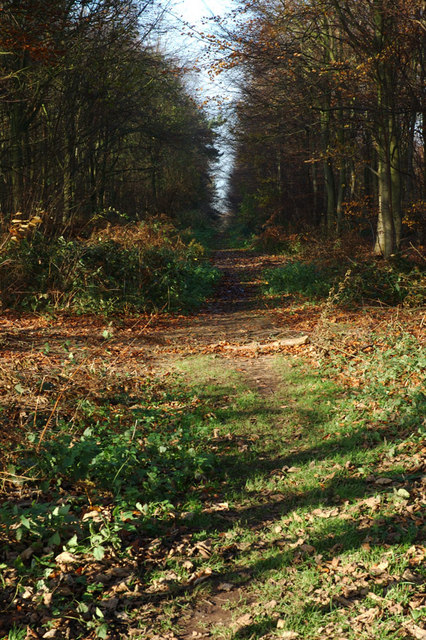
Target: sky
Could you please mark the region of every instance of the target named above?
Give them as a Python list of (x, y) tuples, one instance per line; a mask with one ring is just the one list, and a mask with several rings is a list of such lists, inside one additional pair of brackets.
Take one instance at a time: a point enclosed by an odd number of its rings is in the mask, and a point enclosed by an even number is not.
[[(209, 76), (208, 70), (212, 61), (206, 53), (207, 49), (206, 45), (197, 33), (204, 31), (210, 32), (213, 27), (207, 20), (213, 16), (220, 16), (225, 19), (227, 14), (234, 6), (233, 0), (170, 0), (167, 5), (170, 24), (176, 27), (173, 35), (167, 34), (162, 44), (169, 51), (187, 66), (197, 66), (200, 71), (189, 74), (187, 81), (188, 89), (201, 103), (207, 100), (206, 108), (208, 115), (213, 118), (218, 115), (226, 115), (226, 107), (237, 96), (237, 91), (232, 82), (232, 76), (226, 73), (214, 79)], [(226, 124), (218, 130), (220, 135), (216, 144), (222, 155), (214, 172), (218, 197), (217, 208), (222, 210), (226, 208), (225, 199), (229, 175), (232, 168), (232, 154), (229, 144), (229, 135)], [(219, 104), (225, 105), (224, 109)]]
[(200, 36), (200, 32), (210, 32), (217, 28), (210, 19), (214, 16), (219, 16), (226, 20), (226, 15), (234, 5), (233, 0), (169, 0), (167, 4), (170, 23), (175, 25), (176, 30), (173, 36), (168, 35), (165, 43), (168, 50), (172, 52), (174, 47), (177, 56), (190, 66), (197, 63), (197, 67), (201, 68), (201, 72), (192, 74), (192, 79), (197, 88), (201, 89), (202, 97), (212, 96), (219, 90), (225, 98), (232, 89), (227, 81), (221, 78), (214, 81), (209, 77), (207, 72), (212, 60), (206, 56), (207, 46)]
[(203, 17), (208, 16), (221, 14), (223, 15), (231, 7), (232, 3), (228, 0), (175, 0), (172, 2), (173, 10), (176, 14), (182, 15), (184, 19), (189, 21), (200, 22)]

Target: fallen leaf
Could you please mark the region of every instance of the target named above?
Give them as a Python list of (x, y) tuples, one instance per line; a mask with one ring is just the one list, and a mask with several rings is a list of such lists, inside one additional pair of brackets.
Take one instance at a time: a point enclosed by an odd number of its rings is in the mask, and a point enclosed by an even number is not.
[(305, 540), (303, 538), (299, 538), (295, 543), (289, 543), (289, 545), (288, 546), (293, 549), (300, 547), (300, 546), (305, 544)]
[(78, 562), (79, 560), (75, 555), (70, 553), (66, 551), (62, 552), (62, 553), (55, 557), (55, 561), (59, 564), (73, 564)]
[(404, 626), (405, 629), (417, 640), (426, 640), (426, 631), (415, 624), (411, 622), (407, 622)]
[(402, 488), (401, 488), (397, 490), (396, 495), (403, 498), (408, 499), (410, 498), (410, 494), (406, 489)]
[(251, 614), (247, 613), (238, 618), (235, 622), (235, 626), (239, 628), (246, 626), (252, 623), (253, 619)]
[(387, 485), (392, 483), (394, 481), (390, 478), (384, 477), (380, 477), (375, 480), (375, 483), (379, 485)]
[(300, 547), (300, 548), (303, 552), (307, 554), (311, 554), (315, 553), (315, 549), (312, 545), (306, 544), (302, 544)]
[(379, 505), (381, 501), (381, 497), (379, 496), (375, 496), (368, 498), (363, 501), (362, 504), (374, 509), (375, 508)]
[(389, 566), (389, 562), (387, 561), (383, 561), (383, 562), (376, 564), (375, 564), (371, 567), (370, 572), (374, 575), (380, 575), (386, 571), (386, 570)]

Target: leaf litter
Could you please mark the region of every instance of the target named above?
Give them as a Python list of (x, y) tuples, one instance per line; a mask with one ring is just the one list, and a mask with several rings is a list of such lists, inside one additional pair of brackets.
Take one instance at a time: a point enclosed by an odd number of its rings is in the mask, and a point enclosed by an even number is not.
[[(383, 418), (380, 403), (361, 393), (369, 383), (363, 358), (372, 340), (378, 353), (386, 353), (389, 344), (374, 337), (371, 329), (392, 322), (392, 310), (373, 310), (368, 314), (333, 315), (333, 338), (328, 335), (320, 307), (258, 310), (255, 275), (264, 263), (243, 253), (225, 254), (225, 295), (199, 316), (134, 320), (119, 318), (111, 338), (101, 318), (60, 317), (53, 321), (31, 317), (2, 316), (2, 428), (6, 444), (2, 490), (4, 499), (20, 514), (18, 525), (2, 522), (2, 583), (0, 623), (5, 639), (13, 628), (27, 629), (27, 637), (148, 638), (231, 637), (274, 638), (343, 638), (402, 637), (423, 639), (422, 615), (426, 605), (422, 576), (425, 554), (420, 535), (425, 497), (424, 472), (425, 448), (410, 422), (396, 431), (402, 404)], [(149, 409), (151, 404), (140, 400), (142, 387), (157, 387), (150, 407), (168, 415), (177, 426), (188, 411), (202, 411), (204, 421), (211, 423), (210, 445), (216, 456), (229, 466), (219, 481), (207, 469), (186, 486), (186, 497), (197, 499), (192, 507), (180, 497), (168, 505), (152, 505), (140, 525), (141, 508), (114, 505), (111, 491), (94, 486), (90, 480), (40, 488), (45, 478), (18, 467), (24, 438), (48, 425), (42, 447), (56, 438), (61, 421), (69, 423), (76, 447), (81, 422), (91, 412), (118, 432), (132, 414)], [(358, 461), (333, 458), (340, 435), (335, 428), (320, 436), (315, 445), (305, 443), (296, 383), (287, 379), (284, 392), (272, 356), (286, 356), (288, 369), (314, 371), (346, 392), (361, 394), (348, 414), (351, 422), (363, 420), (365, 452), (372, 452), (364, 470)], [(238, 411), (238, 397), (199, 398), (196, 393), (179, 401), (166, 395), (176, 379), (164, 365), (185, 355), (224, 359), (250, 389), (259, 417), (230, 430), (227, 416)], [(413, 401), (407, 390), (422, 385), (421, 371), (395, 370), (394, 380), (379, 381), (380, 390), (406, 389), (407, 404)], [(232, 268), (249, 270), (242, 312), (228, 322), (239, 284)], [(232, 476), (232, 464), (248, 455), (247, 481), (237, 482)], [(286, 345), (275, 338), (281, 329), (290, 337), (310, 334), (309, 343)], [(418, 319), (413, 312), (406, 314), (404, 331), (419, 340)], [(34, 503), (42, 506), (47, 497), (57, 506), (50, 513), (31, 514)], [(279, 468), (269, 469), (277, 442), (285, 442)], [(50, 538), (38, 533), (37, 525), (51, 516)], [(343, 319), (354, 328), (336, 338), (336, 328)], [(263, 435), (272, 425), (270, 416), (262, 417), (273, 403), (273, 435)], [(342, 495), (353, 483), (359, 483), (358, 493)], [(28, 545), (25, 535), (33, 530), (35, 539)], [(110, 403), (108, 416), (102, 416), (104, 402)], [(345, 434), (345, 415), (338, 427)], [(61, 527), (61, 538), (55, 537), (55, 527)], [(259, 467), (257, 479), (249, 469)], [(322, 325), (321, 340), (318, 336), (318, 320)], [(349, 362), (341, 351), (354, 356)], [(398, 328), (405, 322), (399, 313)], [(81, 543), (79, 526), (86, 536)], [(22, 528), (24, 538), (15, 539)]]

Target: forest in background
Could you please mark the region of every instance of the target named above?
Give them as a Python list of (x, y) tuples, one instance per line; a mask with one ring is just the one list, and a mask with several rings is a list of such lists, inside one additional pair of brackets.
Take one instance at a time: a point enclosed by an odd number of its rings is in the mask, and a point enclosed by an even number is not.
[[(222, 126), (226, 113), (216, 119), (189, 93), (186, 67), (162, 52), (158, 43), (168, 28), (161, 2), (130, 0), (7, 1), (1, 6), (0, 195), (0, 292), (3, 308), (17, 306), (34, 312), (48, 307), (79, 312), (101, 312), (193, 309), (209, 294), (218, 277), (197, 240), (214, 236), (216, 163), (221, 154), (216, 124)], [(234, 149), (228, 192), (228, 244), (241, 232), (257, 248), (278, 252), (301, 245), (345, 246), (352, 258), (386, 257), (385, 267), (376, 261), (357, 271), (357, 289), (384, 303), (410, 301), (416, 305), (423, 297), (422, 258), (426, 215), (425, 106), (425, 2), (370, 0), (361, 4), (353, 0), (261, 1), (240, 3), (218, 28), (214, 19), (211, 33), (200, 34), (210, 55), (212, 75), (232, 70), (240, 94), (227, 123)], [(324, 292), (344, 277), (345, 269), (336, 265), (331, 275), (313, 265), (311, 277), (324, 279)], [(270, 278), (277, 292), (287, 287), (292, 275), (286, 272)], [(372, 277), (380, 283), (377, 291), (371, 292)]]
[(166, 34), (160, 2), (145, 0), (4, 0), (0, 10), (0, 640), (202, 640), (425, 640), (424, 543), (426, 389), (424, 230), (425, 199), (424, 2), (380, 0), (243, 0), (214, 34), (201, 34), (209, 55), (218, 57), (210, 73), (230, 70), (240, 85), (240, 98), (226, 125), (233, 129), (234, 159), (226, 217), (213, 208), (223, 117), (215, 119), (191, 96), (185, 70), (157, 44)]
[(213, 190), (212, 168), (218, 156), (213, 121), (187, 90), (184, 66), (160, 49), (159, 40), (164, 32), (164, 8), (157, 1), (117, 0), (55, 0), (9, 0), (0, 4), (0, 117), (2, 125), (0, 136), (0, 297), (4, 308), (15, 306), (36, 312), (47, 307), (82, 312), (191, 308), (205, 298), (216, 278), (214, 270), (201, 259), (204, 251), (190, 233), (183, 237), (178, 229), (211, 217)]
[(160, 212), (175, 217), (177, 212), (207, 205), (211, 191), (209, 165), (216, 155), (213, 143), (214, 135), (206, 116), (185, 89), (183, 73), (177, 62), (166, 56), (156, 45), (161, 29), (161, 7), (155, 1), (139, 2), (132, 0), (99, 0), (93, 3), (82, 0), (8, 0), (1, 3), (0, 22), (0, 84), (1, 88), (0, 115), (2, 124), (0, 142), (0, 209), (3, 228), (18, 211), (26, 218), (37, 213), (48, 218), (45, 227), (50, 234), (72, 229), (77, 231), (95, 215), (111, 209), (125, 213), (131, 219), (139, 219)]
[(234, 17), (234, 26), (228, 28), (219, 42), (212, 36), (210, 44), (221, 52), (217, 72), (236, 67), (242, 83), (235, 128), (236, 156), (231, 182), (230, 198), (246, 226), (259, 228), (263, 224), (281, 227), (284, 233), (306, 231), (321, 232), (336, 237), (353, 230), (361, 232), (366, 242), (374, 244), (374, 254), (388, 257), (410, 242), (424, 242), (424, 225), (426, 217), (425, 108), (425, 74), (426, 36), (425, 5), (424, 1), (350, 0), (270, 1), (240, 2)]

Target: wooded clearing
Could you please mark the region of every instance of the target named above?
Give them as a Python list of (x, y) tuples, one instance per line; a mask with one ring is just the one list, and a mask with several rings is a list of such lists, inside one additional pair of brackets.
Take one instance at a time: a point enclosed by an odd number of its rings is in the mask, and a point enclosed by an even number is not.
[(288, 265), (287, 256), (264, 256), (245, 250), (220, 250), (214, 260), (223, 275), (218, 291), (201, 312), (191, 316), (84, 317), (4, 314), (1, 321), (2, 376), (3, 498), (2, 623), (6, 638), (42, 637), (167, 638), (422, 638), (423, 579), (424, 560), (422, 507), (424, 500), (424, 311), (371, 307), (348, 311), (326, 303), (307, 303), (292, 296), (275, 298), (260, 296), (263, 269)]

